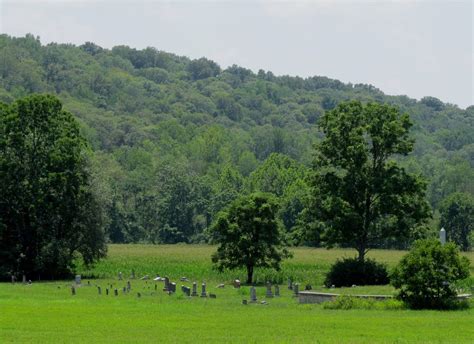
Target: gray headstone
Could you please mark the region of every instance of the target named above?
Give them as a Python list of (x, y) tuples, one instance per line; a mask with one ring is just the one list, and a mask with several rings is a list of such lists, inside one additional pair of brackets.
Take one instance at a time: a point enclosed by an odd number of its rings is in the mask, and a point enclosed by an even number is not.
[(164, 286), (163, 291), (169, 291), (169, 283), (170, 285), (169, 279), (170, 278), (166, 277), (164, 279)]
[(119, 272), (118, 275), (118, 280), (122, 280), (123, 278), (123, 276), (122, 272)]
[(224, 288), (225, 286), (226, 285), (222, 283), (218, 285), (217, 288)]
[(75, 281), (76, 285), (80, 285), (81, 283), (81, 275), (76, 275), (75, 277)]
[(25, 284), (27, 283), (26, 276), (27, 275), (23, 275), (22, 278), (22, 283)]
[(127, 290), (130, 291), (131, 289), (131, 282), (129, 281), (127, 281)]
[(293, 284), (291, 279), (289, 277), (288, 282), (288, 289), (291, 290), (293, 289)]
[(142, 277), (141, 280), (149, 280), (149, 275), (146, 275)]
[(173, 282), (169, 284), (169, 291), (175, 293), (176, 291), (176, 283)]
[(197, 283), (195, 282), (193, 282), (192, 288), (192, 292), (191, 296), (198, 296), (197, 291)]
[(71, 293), (72, 295), (76, 295), (76, 290), (74, 286), (71, 286)]
[(299, 290), (299, 284), (297, 283), (296, 282), (293, 286), (294, 296), (298, 296)]
[(250, 289), (250, 302), (257, 302), (257, 299), (256, 290), (254, 286), (253, 285)]
[(125, 287), (123, 287), (122, 291), (123, 289), (123, 293), (126, 293), (127, 292), (127, 288)]
[(114, 290), (114, 295), (117, 296), (118, 296), (118, 290), (116, 287)]
[(273, 298), (272, 287), (271, 281), (270, 283), (268, 280), (266, 287), (266, 298)]
[(133, 279), (135, 279), (135, 273), (134, 269), (132, 269), (130, 278)]
[(204, 283), (202, 283), (202, 288), (200, 297), (207, 297), (206, 288), (206, 284)]
[(277, 297), (280, 296), (280, 292), (279, 285), (275, 285), (275, 290), (274, 294), (276, 298)]
[(182, 292), (187, 296), (190, 296), (191, 294), (191, 288), (190, 288), (186, 286), (182, 285), (181, 288)]
[(239, 279), (235, 279), (233, 282), (234, 289), (235, 288), (240, 288), (241, 286), (241, 281)]
[(16, 279), (15, 275), (11, 275), (11, 281), (13, 284), (16, 283)]

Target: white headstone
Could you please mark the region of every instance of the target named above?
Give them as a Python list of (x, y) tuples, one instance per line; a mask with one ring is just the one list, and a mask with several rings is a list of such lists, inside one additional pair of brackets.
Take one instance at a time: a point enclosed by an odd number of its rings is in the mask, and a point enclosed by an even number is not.
[(446, 241), (446, 232), (444, 228), (441, 228), (440, 233), (439, 231), (439, 236), (441, 244), (444, 245), (445, 245)]

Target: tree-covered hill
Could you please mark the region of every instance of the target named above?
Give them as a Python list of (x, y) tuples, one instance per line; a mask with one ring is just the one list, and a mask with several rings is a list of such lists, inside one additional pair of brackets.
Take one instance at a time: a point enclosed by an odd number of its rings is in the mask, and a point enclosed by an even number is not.
[(75, 115), (94, 152), (92, 165), (97, 190), (101, 197), (107, 213), (107, 232), (113, 242), (196, 242), (205, 240), (205, 232), (219, 211), (242, 193), (258, 190), (276, 194), (281, 203), (280, 216), (291, 238), (300, 241), (307, 187), (305, 175), (312, 159), (313, 144), (322, 137), (316, 123), (324, 111), (334, 108), (339, 102), (351, 99), (389, 103), (409, 114), (414, 124), (412, 134), (416, 141), (414, 154), (401, 161), (408, 169), (424, 175), (429, 181), (428, 198), (433, 208), (438, 209), (442, 200), (454, 192), (474, 193), (474, 105), (464, 110), (429, 96), (418, 101), (405, 96), (389, 96), (371, 85), (348, 84), (321, 76), (306, 78), (287, 76), (275, 76), (272, 72), (260, 70), (256, 73), (237, 65), (223, 70), (217, 63), (205, 58), (193, 60), (151, 48), (138, 50), (122, 45), (108, 50), (89, 42), (77, 47), (71, 44), (43, 44), (32, 35), (18, 38), (0, 34), (0, 101), (6, 103), (32, 93), (50, 93), (59, 96), (65, 108)]

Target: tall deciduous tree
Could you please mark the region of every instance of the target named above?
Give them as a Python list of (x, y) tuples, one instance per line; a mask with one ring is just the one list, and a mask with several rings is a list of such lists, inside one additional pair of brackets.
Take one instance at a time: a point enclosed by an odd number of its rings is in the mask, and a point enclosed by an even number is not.
[(240, 198), (233, 202), (227, 210), (221, 213), (211, 230), (215, 240), (220, 244), (216, 253), (212, 255), (212, 260), (220, 271), (226, 268), (233, 269), (243, 267), (247, 269), (247, 283), (251, 284), (253, 280), (254, 268), (259, 267), (268, 267), (279, 270), (281, 261), (291, 255), (284, 247), (279, 223), (277, 219), (278, 204), (272, 195), (261, 193), (255, 193)]
[(474, 225), (474, 199), (470, 194), (464, 193), (454, 193), (442, 202), (440, 211), (441, 215), (441, 226), (445, 227), (447, 231), (448, 239), (453, 241), (460, 246), (462, 250), (466, 251), (471, 247), (470, 234)]
[(323, 231), (323, 239), (329, 247), (338, 243), (354, 247), (358, 252), (359, 260), (364, 261), (365, 255), (370, 248), (375, 246), (383, 239), (394, 237), (401, 239), (409, 238), (411, 229), (422, 223), (431, 213), (425, 198), (425, 183), (419, 176), (408, 173), (392, 159), (398, 155), (406, 155), (412, 151), (414, 142), (409, 136), (409, 129), (412, 125), (408, 115), (402, 114), (394, 107), (373, 103), (364, 105), (356, 101), (341, 104), (331, 111), (326, 112), (321, 121), (321, 129), (326, 137), (317, 145), (311, 181), (313, 191), (312, 208), (315, 217)]
[(86, 142), (80, 134), (78, 125), (70, 113), (63, 110), (60, 101), (52, 96), (44, 95), (34, 95), (17, 101), (9, 106), (3, 104), (0, 108), (0, 229), (0, 258), (1, 274), (13, 273), (25, 274), (34, 278), (41, 276), (51, 278), (63, 276), (71, 272), (75, 256), (79, 254), (87, 265), (105, 255), (106, 249), (104, 235), (102, 229), (102, 216), (100, 203), (92, 191), (90, 174), (86, 155), (87, 147)]

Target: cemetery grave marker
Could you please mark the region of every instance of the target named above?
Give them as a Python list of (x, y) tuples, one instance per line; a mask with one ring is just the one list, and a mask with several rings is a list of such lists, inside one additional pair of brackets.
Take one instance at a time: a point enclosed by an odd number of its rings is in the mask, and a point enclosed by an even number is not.
[(275, 294), (274, 292), (275, 297), (279, 297), (280, 295), (279, 285), (277, 285), (279, 284), (275, 285)]
[(299, 292), (299, 284), (297, 283), (296, 282), (293, 286), (294, 296), (297, 297)]
[(256, 290), (254, 286), (253, 285), (250, 289), (250, 302), (254, 303), (258, 301), (257, 300)]
[(202, 283), (202, 289), (200, 297), (207, 297), (206, 288), (206, 284), (204, 283)]
[(182, 292), (187, 296), (190, 296), (191, 294), (191, 288), (190, 288), (186, 286), (182, 285), (181, 288)]
[(273, 298), (272, 287), (271, 281), (270, 283), (268, 280), (266, 287), (266, 298)]

